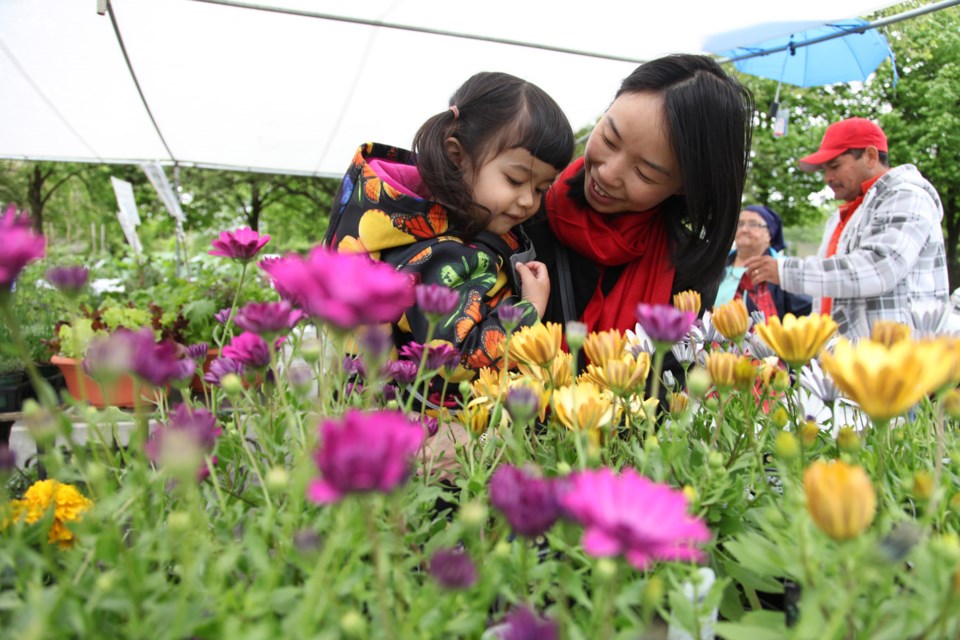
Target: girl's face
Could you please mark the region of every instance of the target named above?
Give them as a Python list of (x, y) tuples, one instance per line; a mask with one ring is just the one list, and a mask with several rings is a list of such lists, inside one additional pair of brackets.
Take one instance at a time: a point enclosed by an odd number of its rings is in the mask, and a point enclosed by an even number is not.
[(559, 172), (556, 168), (536, 158), (527, 149), (511, 148), (503, 151), (485, 162), (476, 170), (466, 158), (461, 165), (465, 180), (472, 190), (475, 201), (490, 210), (491, 216), (486, 230), (501, 236), (539, 211), (542, 195), (547, 191)]
[(682, 193), (683, 187), (679, 165), (669, 140), (666, 121), (663, 112), (663, 100), (660, 95), (647, 93), (626, 93), (617, 98), (595, 127), (587, 143), (585, 153), (585, 196), (589, 204), (599, 213), (610, 214), (645, 211), (658, 205), (672, 195)]

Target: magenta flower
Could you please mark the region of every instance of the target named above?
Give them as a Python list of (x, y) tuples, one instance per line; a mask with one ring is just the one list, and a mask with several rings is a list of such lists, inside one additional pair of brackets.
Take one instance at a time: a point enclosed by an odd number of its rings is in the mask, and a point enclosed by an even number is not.
[(269, 235), (262, 235), (246, 227), (230, 231), (221, 232), (219, 238), (211, 242), (215, 249), (208, 251), (210, 255), (227, 257), (243, 262), (247, 262), (256, 256), (262, 248), (270, 239)]
[[(85, 372), (96, 380), (103, 382), (109, 381), (121, 375), (127, 374), (131, 371), (134, 354), (143, 343), (137, 334), (126, 329), (119, 329), (107, 337), (96, 337), (92, 339), (86, 350), (82, 366)], [(154, 341), (151, 332), (150, 343)]]
[(222, 325), (226, 325), (231, 313), (232, 309), (229, 307), (219, 310), (214, 316), (215, 321)]
[(384, 365), (383, 372), (384, 376), (391, 379), (399, 385), (404, 386), (412, 383), (416, 378), (419, 366), (419, 361), (415, 362), (408, 360), (390, 360)]
[(499, 636), (504, 640), (555, 640), (559, 637), (556, 621), (540, 617), (525, 605), (516, 609), (507, 616), (504, 621), (505, 628)]
[(0, 474), (6, 473), (16, 469), (16, 452), (5, 444), (0, 444)]
[[(437, 418), (429, 415), (424, 415), (419, 418), (425, 432), (427, 438), (431, 438), (437, 434), (439, 430), (439, 422)], [(384, 395), (387, 396), (386, 389)]]
[(0, 295), (10, 291), (15, 280), (28, 263), (41, 258), (45, 255), (46, 238), (33, 232), (29, 217), (23, 213), (18, 215), (16, 205), (10, 204), (0, 222), (0, 258)]
[(232, 338), (229, 344), (222, 349), (222, 355), (238, 362), (249, 368), (257, 369), (265, 367), (270, 364), (270, 348), (267, 342), (255, 333), (246, 331), (241, 334)]
[(302, 311), (294, 309), (290, 303), (286, 300), (277, 302), (251, 302), (241, 308), (234, 319), (235, 324), (245, 331), (269, 336), (287, 331), (297, 324), (304, 316)]
[(358, 410), (348, 410), (341, 419), (326, 419), (321, 426), (321, 446), (315, 454), (315, 459), (323, 478), (313, 481), (308, 489), (308, 498), (321, 504), (337, 502), (350, 493), (380, 492), (387, 493), (404, 483), (412, 472), (413, 457), (425, 438), (424, 429), (398, 411), (362, 412)]
[(543, 534), (551, 528), (559, 517), (561, 512), (557, 487), (554, 481), (536, 476), (509, 465), (500, 465), (494, 473), (489, 484), (489, 492), (491, 505), (503, 514), (515, 533), (530, 538), (535, 538)]
[[(460, 352), (447, 341), (437, 341), (427, 346), (427, 356), (424, 366), (427, 371), (437, 371), (443, 368), (455, 368), (460, 362)], [(419, 365), (422, 359), (425, 345), (411, 341), (400, 349), (399, 355)]]
[(466, 589), (472, 586), (477, 581), (477, 571), (474, 563), (464, 550), (442, 549), (435, 552), (430, 561), (429, 571), (432, 577), (443, 587), (457, 590)]
[(221, 430), (217, 425), (215, 416), (203, 408), (191, 408), (184, 404), (179, 404), (170, 415), (169, 420), (155, 431), (145, 445), (147, 455), (154, 463), (190, 474), (195, 474), (198, 480), (203, 479), (208, 473), (203, 457), (212, 453)]
[(642, 303), (637, 308), (636, 315), (639, 323), (651, 340), (662, 345), (671, 346), (686, 336), (696, 318), (696, 313), (681, 311), (670, 305), (650, 305)]
[(424, 314), (428, 316), (441, 317), (446, 316), (456, 308), (459, 303), (459, 293), (445, 286), (437, 284), (420, 284), (415, 287), (416, 304)]
[(186, 350), (176, 343), (168, 340), (159, 343), (155, 343), (152, 331), (148, 329), (143, 329), (134, 335), (134, 350), (132, 354), (131, 371), (134, 375), (156, 387), (162, 387), (191, 379), (196, 371), (196, 361), (186, 356)]
[(608, 468), (580, 472), (572, 477), (569, 487), (560, 500), (564, 511), (586, 528), (581, 542), (586, 552), (599, 557), (623, 554), (636, 569), (646, 569), (654, 560), (700, 560), (704, 554), (694, 545), (710, 540), (710, 531), (701, 520), (687, 514), (687, 500), (683, 493), (666, 485), (656, 483), (628, 468), (618, 476)]
[(218, 357), (211, 362), (208, 371), (204, 376), (204, 380), (209, 383), (219, 386), (223, 377), (228, 374), (234, 374), (242, 377), (244, 370), (244, 366), (242, 363), (227, 357)]
[(68, 297), (74, 297), (79, 294), (87, 283), (89, 273), (87, 268), (80, 266), (63, 266), (48, 269), (46, 273), (46, 278), (55, 288)]
[(186, 346), (186, 351), (187, 357), (199, 362), (205, 361), (209, 351), (209, 344), (205, 342), (191, 344)]
[(323, 247), (315, 247), (306, 258), (291, 254), (265, 268), (281, 294), (311, 316), (346, 331), (362, 325), (396, 321), (414, 302), (414, 290), (410, 277), (397, 271), (390, 265), (373, 261), (365, 255), (335, 253)]

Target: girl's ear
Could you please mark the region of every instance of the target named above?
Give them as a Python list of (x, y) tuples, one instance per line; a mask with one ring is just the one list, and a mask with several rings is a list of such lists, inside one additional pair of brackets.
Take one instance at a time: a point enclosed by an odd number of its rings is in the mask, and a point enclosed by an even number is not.
[(445, 141), (446, 153), (451, 162), (460, 169), (464, 170), (464, 163), (466, 159), (466, 155), (461, 144), (457, 138), (450, 136)]

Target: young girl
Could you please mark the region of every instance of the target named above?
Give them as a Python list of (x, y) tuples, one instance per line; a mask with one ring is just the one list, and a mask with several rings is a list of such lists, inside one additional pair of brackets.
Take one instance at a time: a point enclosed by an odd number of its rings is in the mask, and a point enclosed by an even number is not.
[[(414, 137), (413, 152), (370, 142), (360, 147), (342, 183), (340, 196), (333, 209), (325, 244), (343, 252), (362, 252), (412, 275), (418, 284), (441, 284), (459, 293), (459, 305), (436, 325), (432, 338), (448, 341), (461, 352), (461, 364), (469, 370), (491, 365), (499, 360), (505, 332), (496, 312), (501, 305), (515, 305), (520, 313), (519, 326), (535, 324), (545, 311), (550, 285), (544, 264), (533, 261), (532, 246), (517, 225), (534, 215), (553, 180), (572, 158), (574, 143), (572, 128), (559, 106), (537, 86), (505, 73), (482, 72), (471, 77), (452, 96), (449, 108), (426, 121)], [(423, 310), (413, 306), (392, 329), (397, 347), (413, 341), (422, 342), (428, 338), (428, 320)]]

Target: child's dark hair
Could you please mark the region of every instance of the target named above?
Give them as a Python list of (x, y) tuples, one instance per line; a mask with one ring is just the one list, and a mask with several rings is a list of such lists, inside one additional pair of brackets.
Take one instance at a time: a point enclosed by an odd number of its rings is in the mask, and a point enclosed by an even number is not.
[[(684, 188), (683, 194), (671, 196), (660, 205), (671, 243), (671, 260), (676, 269), (674, 290), (701, 289), (715, 285), (722, 274), (736, 231), (748, 165), (753, 125), (753, 97), (749, 90), (723, 70), (715, 60), (706, 56), (676, 53), (642, 64), (623, 81), (617, 94), (648, 93), (663, 96), (664, 114), (671, 145), (677, 159)], [(584, 204), (582, 172), (570, 180), (571, 186), (581, 185), (570, 190)]]
[(487, 227), (490, 212), (477, 203), (461, 171), (447, 155), (445, 140), (456, 137), (475, 169), (504, 150), (515, 148), (526, 149), (534, 157), (560, 170), (566, 167), (573, 158), (574, 138), (570, 123), (556, 102), (539, 87), (509, 74), (498, 72), (481, 72), (472, 76), (449, 98), (451, 108), (428, 119), (414, 136), (413, 147), (419, 172), (433, 199), (448, 207), (450, 228), (458, 235), (468, 238)]

